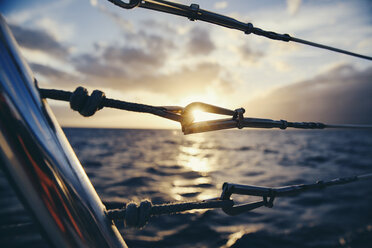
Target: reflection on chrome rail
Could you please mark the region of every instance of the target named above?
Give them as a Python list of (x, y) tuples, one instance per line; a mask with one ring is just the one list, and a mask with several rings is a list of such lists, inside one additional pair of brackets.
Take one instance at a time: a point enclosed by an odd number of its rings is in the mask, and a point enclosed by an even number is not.
[(59, 247), (126, 247), (125, 243), (114, 224), (107, 218), (105, 208), (92, 185), (49, 108), (45, 101), (41, 100), (31, 72), (26, 63), (22, 58), (16, 43), (9, 29), (2, 16), (0, 16), (0, 163), (6, 175), (13, 185), (22, 201), (28, 208), (39, 224), (43, 234), (49, 241), (52, 246)]

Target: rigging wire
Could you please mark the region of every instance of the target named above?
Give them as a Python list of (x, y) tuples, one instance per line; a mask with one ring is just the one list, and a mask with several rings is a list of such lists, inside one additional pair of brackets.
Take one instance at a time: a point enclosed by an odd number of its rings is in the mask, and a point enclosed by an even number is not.
[[(372, 125), (353, 125), (339, 124), (335, 125), (313, 122), (290, 122), (283, 120), (277, 120), (254, 118), (246, 118), (242, 115), (246, 112), (243, 108), (231, 110), (199, 102), (189, 104), (186, 108), (175, 106), (154, 106), (128, 102), (107, 98), (102, 91), (96, 90), (90, 95), (84, 87), (79, 87), (73, 92), (49, 89), (39, 89), (40, 95), (44, 98), (66, 101), (70, 101), (70, 107), (84, 116), (91, 116), (97, 111), (104, 107), (108, 107), (137, 112), (149, 113), (181, 123), (184, 134), (186, 134), (231, 128), (255, 127), (262, 128), (275, 128), (286, 129), (287, 127), (307, 129), (342, 128), (363, 128), (372, 129)], [(343, 177), (328, 181), (319, 181), (315, 183), (295, 185), (280, 187), (263, 187), (251, 185), (244, 185), (228, 183), (224, 183), (220, 197), (208, 200), (193, 202), (183, 202), (154, 205), (148, 200), (144, 200), (138, 205), (132, 201), (123, 208), (108, 210), (107, 215), (111, 220), (123, 220), (126, 226), (142, 228), (148, 221), (150, 217), (165, 214), (173, 214), (195, 209), (212, 209), (221, 208), (227, 215), (237, 215), (263, 206), (272, 208), (275, 198), (301, 193), (312, 190), (320, 190), (331, 186), (347, 184), (353, 182), (372, 178), (372, 173), (351, 177)], [(292, 41), (365, 59), (372, 61), (372, 57), (296, 38), (286, 34), (280, 34), (255, 27), (250, 23), (243, 23), (232, 18), (201, 9), (196, 3), (188, 6), (161, 0), (132, 0), (128, 3), (118, 0), (108, 0), (121, 7), (128, 8), (141, 7), (187, 17), (191, 20), (200, 20), (230, 28), (244, 31), (247, 35), (251, 33), (273, 39), (287, 42)], [(207, 112), (233, 116), (231, 119), (225, 119), (201, 122), (195, 122), (190, 112), (197, 107)], [(236, 205), (230, 197), (235, 194), (263, 197), (262, 201), (258, 201), (245, 204)]]
[[(307, 122), (288, 122), (283, 120), (277, 121), (268, 119), (250, 118), (244, 118), (244, 108), (231, 110), (199, 102), (195, 102), (190, 104), (184, 108), (176, 106), (154, 106), (122, 101), (107, 98), (102, 91), (96, 90), (89, 96), (86, 88), (79, 87), (73, 92), (51, 89), (39, 89), (41, 97), (70, 102), (70, 107), (84, 116), (90, 116), (104, 107), (109, 107), (138, 112), (149, 113), (180, 122), (184, 133), (185, 134), (230, 128), (235, 127), (239, 128), (250, 127), (271, 128), (275, 127), (283, 129), (290, 127), (310, 129), (337, 128), (367, 128), (371, 129), (372, 125), (330, 125), (321, 123)], [(275, 198), (285, 196), (302, 193), (306, 191), (323, 189), (330, 186), (345, 184), (365, 179), (372, 179), (372, 173), (351, 177), (338, 178), (327, 182), (319, 181), (312, 184), (304, 184), (272, 188), (249, 185), (244, 185), (228, 183), (224, 183), (223, 187), (223, 191), (220, 197), (208, 200), (193, 202), (183, 202), (154, 205), (148, 200), (143, 200), (139, 206), (135, 203), (130, 203), (124, 208), (114, 209), (108, 210), (107, 214), (110, 219), (117, 220), (123, 220), (126, 226), (142, 228), (148, 221), (151, 216), (166, 214), (173, 214), (195, 209), (208, 209), (221, 208), (227, 215), (237, 215), (264, 206), (271, 208)], [(200, 109), (206, 112), (214, 113), (224, 115), (231, 115), (232, 119), (227, 119), (199, 122), (195, 123), (191, 114), (194, 109)], [(262, 196), (263, 200), (246, 204), (236, 205), (231, 198), (232, 194), (236, 194), (256, 196)]]
[[(179, 202), (157, 205), (153, 205), (150, 200), (144, 199), (139, 205), (133, 202), (128, 203), (125, 207), (121, 208), (108, 210), (107, 214), (110, 219), (117, 221), (124, 221), (125, 226), (141, 228), (147, 223), (150, 217), (167, 214), (174, 214), (197, 209), (221, 209), (227, 214), (233, 216), (247, 212), (263, 206), (270, 208), (274, 207), (273, 203), (275, 198), (293, 195), (313, 190), (321, 190), (333, 186), (347, 184), (361, 180), (372, 179), (372, 173), (357, 176), (337, 178), (329, 181), (319, 181), (315, 183), (295, 185), (271, 188), (248, 185), (233, 184), (229, 183), (224, 183), (222, 189), (222, 193), (220, 197), (202, 201), (190, 202)], [(235, 205), (234, 201), (231, 198), (232, 194), (235, 194), (264, 197), (262, 201), (253, 202), (239, 205)]]
[[(46, 98), (70, 102), (71, 109), (77, 111), (82, 115), (86, 117), (91, 116), (97, 111), (105, 107), (113, 108), (130, 111), (153, 114), (164, 118), (179, 122), (180, 123), (184, 134), (189, 134), (226, 129), (235, 128), (241, 129), (245, 127), (254, 128), (279, 128), (284, 130), (288, 128), (309, 129), (341, 128), (344, 129), (372, 129), (372, 125), (336, 124), (328, 124), (317, 122), (291, 122), (284, 120), (276, 120), (257, 118), (247, 118), (243, 116), (245, 110), (241, 108), (235, 110), (231, 110), (200, 102), (193, 102), (185, 107), (175, 106), (154, 106), (117, 100), (113, 99), (107, 98), (103, 92), (95, 89), (90, 96), (86, 88), (78, 87), (74, 92), (52, 89), (38, 89), (42, 98)], [(231, 118), (227, 118), (200, 122), (194, 122), (193, 111), (197, 109), (206, 112), (215, 114), (231, 116)]]
[(189, 6), (173, 2), (161, 0), (130, 0), (127, 4), (121, 0), (107, 0), (118, 6), (127, 9), (131, 9), (135, 7), (139, 7), (176, 15), (186, 17), (192, 21), (199, 20), (229, 28), (239, 30), (249, 34), (253, 33), (257, 35), (266, 37), (270, 39), (279, 40), (287, 42), (291, 41), (336, 52), (368, 60), (372, 60), (372, 57), (329, 46), (293, 37), (288, 34), (280, 34), (275, 32), (269, 31), (254, 27), (252, 23), (244, 23), (230, 17), (201, 9), (198, 4), (192, 4)]

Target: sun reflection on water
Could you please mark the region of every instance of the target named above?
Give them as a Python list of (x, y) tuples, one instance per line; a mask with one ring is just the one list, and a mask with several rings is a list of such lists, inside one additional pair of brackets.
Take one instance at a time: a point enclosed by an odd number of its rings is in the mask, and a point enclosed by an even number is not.
[(215, 162), (213, 156), (210, 156), (209, 151), (203, 148), (207, 141), (204, 134), (197, 134), (199, 135), (186, 136), (185, 139), (179, 147), (177, 158), (177, 164), (183, 167), (185, 170), (190, 172), (191, 177), (173, 179), (171, 194), (177, 200), (189, 200), (192, 198), (195, 200), (202, 200), (214, 198), (219, 196), (219, 192), (216, 188), (210, 174), (213, 170), (213, 163)]
[(193, 179), (175, 179), (172, 184), (171, 193), (173, 197), (177, 200), (184, 200), (188, 198), (196, 198), (196, 200), (204, 200), (219, 197), (219, 192), (213, 185), (212, 179), (209, 177), (200, 177)]
[(185, 144), (191, 144), (191, 146), (181, 145), (179, 147), (179, 152), (177, 160), (178, 164), (183, 166), (193, 171), (205, 173), (211, 171), (210, 161), (208, 157), (204, 156), (202, 148), (200, 149), (202, 143), (205, 142), (205, 138), (203, 134), (200, 134), (192, 136), (187, 136)]

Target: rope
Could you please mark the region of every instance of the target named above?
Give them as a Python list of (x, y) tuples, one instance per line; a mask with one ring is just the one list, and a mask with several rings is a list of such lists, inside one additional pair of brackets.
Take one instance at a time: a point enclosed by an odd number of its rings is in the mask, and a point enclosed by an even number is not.
[[(189, 134), (226, 129), (235, 128), (241, 129), (245, 127), (254, 128), (278, 128), (283, 130), (288, 128), (309, 129), (342, 128), (346, 129), (372, 129), (372, 125), (328, 124), (317, 122), (291, 122), (284, 120), (276, 120), (257, 118), (244, 118), (245, 109), (241, 108), (235, 110), (231, 110), (208, 104), (200, 102), (195, 102), (188, 105), (185, 108), (177, 106), (154, 106), (135, 103), (106, 98), (105, 94), (101, 91), (95, 89), (90, 96), (86, 88), (79, 87), (73, 92), (51, 89), (39, 89), (41, 97), (64, 101), (69, 101), (71, 109), (77, 111), (82, 115), (86, 117), (91, 116), (96, 112), (104, 107), (114, 108), (124, 110), (145, 113), (149, 113), (181, 123), (183, 134)], [(215, 114), (232, 116), (230, 119), (222, 119), (199, 122), (194, 122), (193, 111), (196, 109)]]
[(102, 91), (96, 90), (89, 96), (87, 89), (80, 86), (73, 92), (66, 91), (53, 89), (39, 89), (42, 98), (48, 98), (56, 100), (66, 101), (70, 102), (70, 106), (73, 110), (77, 111), (82, 115), (86, 117), (91, 116), (96, 112), (104, 107), (114, 108), (124, 110), (145, 113), (149, 113), (169, 119), (176, 121), (180, 121), (180, 116), (173, 113), (168, 110), (164, 107), (159, 107), (142, 104), (134, 103), (123, 101), (107, 98)]
[[(226, 214), (234, 216), (260, 207), (265, 206), (271, 208), (273, 207), (273, 203), (275, 198), (279, 197), (297, 195), (307, 191), (314, 190), (321, 190), (331, 186), (342, 185), (354, 182), (361, 180), (372, 179), (372, 173), (361, 175), (358, 176), (337, 178), (329, 181), (317, 181), (316, 183), (304, 184), (270, 188), (271, 187), (263, 187), (251, 185), (244, 185), (228, 183), (224, 183), (223, 187), (223, 191), (220, 198), (222, 200), (230, 199), (232, 194), (236, 194), (254, 196), (259, 196), (264, 197), (262, 201), (255, 202), (231, 207), (223, 208), (223, 210)], [(269, 198), (269, 201), (266, 199)]]
[(150, 200), (146, 199), (141, 201), (139, 205), (137, 203), (133, 202), (128, 203), (125, 208), (109, 210), (108, 213), (108, 218), (116, 220), (124, 220), (125, 227), (133, 227), (142, 228), (148, 221), (150, 217), (155, 216), (167, 214), (174, 214), (190, 210), (199, 209), (203, 209), (226, 208), (230, 207), (234, 204), (232, 200), (209, 200), (193, 202), (189, 202), (173, 203), (158, 205), (153, 205)]
[[(347, 184), (361, 180), (372, 179), (372, 173), (357, 176), (337, 178), (329, 181), (317, 181), (316, 183), (304, 184), (270, 188), (250, 185), (244, 185), (228, 183), (224, 183), (222, 187), (222, 193), (220, 197), (215, 199), (200, 201), (171, 203), (159, 205), (153, 205), (150, 200), (146, 199), (141, 201), (140, 204), (133, 202), (128, 203), (125, 208), (114, 209), (108, 210), (107, 214), (110, 219), (115, 220), (123, 220), (126, 227), (135, 227), (140, 228), (144, 227), (152, 216), (164, 215), (167, 214), (169, 215), (179, 213), (190, 210), (201, 209), (215, 209), (220, 208), (227, 214), (233, 216), (241, 214), (264, 206), (270, 208), (274, 206), (274, 199), (280, 197), (303, 193), (303, 192), (313, 190), (322, 190), (328, 187)], [(254, 196), (262, 196), (262, 201), (253, 202), (239, 205), (235, 205), (234, 201), (231, 198), (232, 194), (236, 194)]]
[(372, 60), (372, 57), (336, 48), (305, 40), (293, 37), (288, 34), (280, 34), (275, 32), (269, 31), (254, 27), (252, 23), (244, 23), (232, 18), (202, 9), (201, 10), (198, 4), (192, 4), (189, 6), (162, 0), (130, 0), (128, 4), (120, 0), (108, 0), (118, 6), (127, 9), (131, 9), (135, 7), (140, 7), (153, 10), (186, 17), (191, 21), (200, 20), (225, 27), (242, 31), (246, 34), (251, 34), (251, 33), (271, 39), (287, 42), (291, 41), (340, 53), (369, 60)]

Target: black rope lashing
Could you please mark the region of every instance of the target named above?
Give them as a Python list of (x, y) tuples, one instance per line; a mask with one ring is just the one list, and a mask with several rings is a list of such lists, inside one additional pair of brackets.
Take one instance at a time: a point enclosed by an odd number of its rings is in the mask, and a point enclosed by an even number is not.
[(73, 92), (59, 90), (53, 89), (39, 89), (42, 98), (48, 98), (56, 100), (66, 101), (70, 102), (70, 106), (73, 110), (77, 111), (82, 115), (87, 117), (94, 115), (94, 113), (104, 107), (108, 107), (113, 108), (130, 111), (145, 113), (149, 113), (163, 117), (169, 119), (176, 121), (181, 121), (181, 117), (163, 107), (152, 106), (148, 105), (129, 102), (123, 101), (107, 98), (103, 92), (98, 90), (93, 91), (93, 92), (90, 96), (86, 88), (80, 86)]
[[(343, 185), (361, 180), (372, 179), (372, 173), (357, 176), (337, 178), (329, 181), (318, 181), (314, 183), (306, 184), (294, 185), (279, 187), (265, 187), (250, 185), (245, 185), (229, 183), (224, 183), (222, 187), (222, 193), (220, 197), (208, 200), (191, 202), (179, 202), (156, 205), (152, 204), (150, 200), (146, 199), (141, 201), (140, 204), (133, 202), (128, 203), (125, 207), (107, 210), (107, 216), (111, 219), (117, 221), (123, 221), (126, 227), (133, 227), (142, 228), (149, 221), (150, 217), (168, 214), (168, 215), (180, 213), (186, 211), (199, 209), (221, 209), (228, 215), (234, 216), (262, 207), (272, 208), (274, 205), (274, 200), (279, 197), (291, 196), (300, 194), (312, 190), (322, 190), (328, 187), (338, 185)], [(261, 201), (252, 202), (244, 204), (235, 205), (234, 201), (231, 198), (233, 194), (263, 197)]]
[[(226, 129), (235, 128), (241, 129), (245, 127), (254, 128), (279, 128), (284, 130), (288, 128), (309, 129), (341, 128), (354, 129), (372, 129), (372, 125), (325, 124), (318, 122), (291, 122), (284, 120), (276, 120), (257, 118), (244, 118), (245, 108), (236, 109), (235, 111), (228, 109), (200, 102), (193, 102), (185, 107), (173, 106), (153, 106), (123, 101), (107, 98), (102, 91), (96, 90), (90, 95), (84, 87), (79, 87), (73, 92), (51, 89), (39, 89), (41, 97), (70, 102), (70, 107), (84, 116), (91, 116), (97, 111), (105, 107), (113, 108), (130, 111), (145, 113), (149, 113), (181, 123), (183, 134), (189, 134)], [(215, 114), (231, 116), (231, 119), (218, 119), (209, 121), (195, 122), (193, 114), (194, 109)]]
[(89, 97), (88, 93), (87, 89), (86, 89), (82, 87), (78, 87), (71, 95), (69, 100), (71, 109), (77, 111), (82, 115), (87, 117), (95, 114), (95, 112), (103, 108), (103, 102), (105, 98), (105, 94), (101, 91), (95, 89)]
[(229, 28), (243, 31), (246, 34), (253, 34), (266, 37), (270, 39), (283, 41), (286, 42), (295, 42), (336, 52), (368, 60), (372, 60), (372, 57), (332, 47), (309, 41), (293, 37), (288, 34), (280, 34), (275, 32), (269, 31), (254, 27), (252, 23), (243, 23), (233, 18), (216, 13), (201, 9), (198, 4), (192, 4), (189, 6), (173, 2), (162, 0), (129, 0), (129, 3), (126, 3), (122, 0), (107, 0), (118, 6), (127, 9), (131, 9), (135, 7), (139, 7), (176, 15), (185, 17), (192, 21), (199, 20)]
[(128, 203), (125, 208), (108, 210), (108, 218), (115, 220), (123, 220), (126, 227), (133, 227), (142, 228), (148, 221), (150, 217), (155, 216), (168, 214), (175, 214), (190, 210), (201, 209), (208, 209), (225, 208), (232, 207), (235, 203), (231, 200), (221, 200), (215, 199), (202, 201), (190, 202), (182, 202), (172, 203), (157, 205), (153, 205), (150, 200), (146, 199), (142, 200), (140, 204), (133, 202)]
[(245, 126), (243, 126), (244, 118), (243, 114), (245, 113), (245, 109), (243, 108), (238, 108), (240, 109), (236, 109), (234, 114), (233, 116), (233, 120), (236, 120), (237, 124), (237, 128), (240, 129), (241, 129)]

